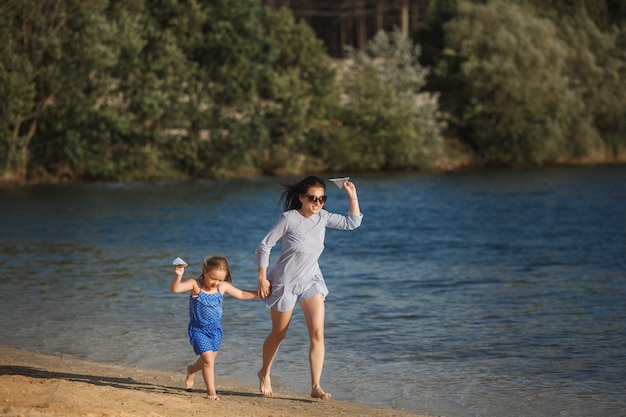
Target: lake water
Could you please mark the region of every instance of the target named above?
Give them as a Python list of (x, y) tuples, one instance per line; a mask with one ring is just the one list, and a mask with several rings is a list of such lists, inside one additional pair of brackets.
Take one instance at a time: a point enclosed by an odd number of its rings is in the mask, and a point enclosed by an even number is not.
[[(626, 166), (608, 166), (434, 174), (354, 175), (364, 216), (362, 227), (352, 232), (329, 231), (320, 264), (330, 290), (327, 300), (326, 359), (322, 384), (335, 398), (449, 417), (580, 416), (626, 416)], [(239, 180), (119, 184), (108, 183), (0, 188), (0, 344), (95, 361), (179, 372), (195, 358), (186, 336), (188, 300), (186, 294), (171, 294), (172, 260), (179, 255), (188, 262), (187, 277), (198, 274), (206, 254), (225, 254), (230, 260), (235, 284), (241, 288), (256, 289), (254, 250), (281, 211), (278, 201), (281, 180), (273, 177)], [(226, 297), (224, 315), (225, 339), (216, 364), (217, 384), (221, 377), (255, 383), (263, 341), (270, 328), (269, 313), (261, 300), (243, 302)], [(309, 393), (308, 338), (299, 307), (272, 371), (275, 389)], [(346, 212), (349, 204), (343, 191), (328, 183), (328, 211)]]

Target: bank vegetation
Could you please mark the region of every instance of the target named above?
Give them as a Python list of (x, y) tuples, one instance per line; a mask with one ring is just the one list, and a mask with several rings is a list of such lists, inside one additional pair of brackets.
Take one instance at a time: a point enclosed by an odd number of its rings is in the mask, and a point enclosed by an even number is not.
[(527, 166), (563, 163), (624, 161), (626, 149), (626, 5), (614, 0), (492, 0), (488, 1), (432, 0), (416, 32), (407, 40), (398, 31), (377, 33), (362, 51), (350, 51), (349, 60), (332, 60), (309, 26), (295, 20), (287, 9), (271, 11), (255, 0), (147, 0), (135, 2), (116, 0), (0, 0), (0, 178), (12, 182), (111, 181), (297, 174), (305, 172), (345, 172), (452, 169), (467, 166)]

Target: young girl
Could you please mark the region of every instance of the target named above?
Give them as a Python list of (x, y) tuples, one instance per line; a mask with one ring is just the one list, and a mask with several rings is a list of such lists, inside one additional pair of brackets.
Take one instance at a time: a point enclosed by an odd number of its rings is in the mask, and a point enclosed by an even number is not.
[(228, 261), (224, 256), (205, 257), (202, 268), (203, 274), (197, 279), (190, 279), (180, 282), (184, 273), (185, 264), (175, 265), (175, 276), (169, 287), (172, 293), (190, 292), (190, 306), (189, 310), (190, 318), (188, 329), (191, 344), (195, 353), (200, 356), (195, 363), (187, 367), (186, 388), (191, 389), (193, 385), (195, 374), (201, 370), (207, 390), (209, 400), (219, 400), (215, 390), (214, 367), (215, 360), (222, 341), (222, 308), (223, 294), (228, 294), (233, 297), (242, 300), (249, 300), (257, 298), (257, 291), (241, 290), (233, 286)]

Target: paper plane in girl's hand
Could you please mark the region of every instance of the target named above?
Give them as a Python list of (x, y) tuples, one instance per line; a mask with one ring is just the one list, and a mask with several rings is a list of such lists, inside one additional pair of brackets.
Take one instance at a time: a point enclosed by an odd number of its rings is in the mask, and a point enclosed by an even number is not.
[(173, 265), (183, 265), (183, 266), (187, 267), (188, 265), (184, 260), (179, 257), (177, 257), (177, 258), (173, 260)]

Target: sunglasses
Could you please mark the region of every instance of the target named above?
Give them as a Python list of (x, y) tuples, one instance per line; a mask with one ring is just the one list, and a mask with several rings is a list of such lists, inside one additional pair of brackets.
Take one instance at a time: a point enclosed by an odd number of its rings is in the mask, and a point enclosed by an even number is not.
[(327, 199), (327, 196), (325, 195), (319, 197), (312, 195), (304, 194), (304, 198), (305, 196), (307, 198), (309, 202), (313, 203), (318, 202), (321, 204), (324, 204)]

